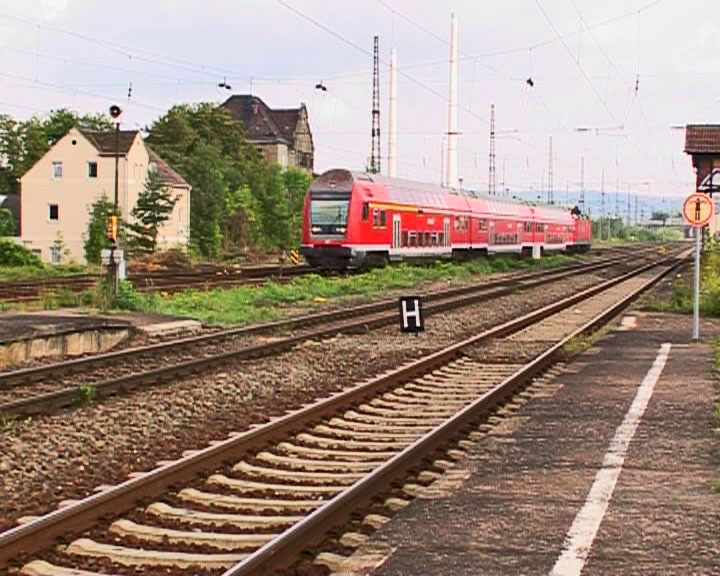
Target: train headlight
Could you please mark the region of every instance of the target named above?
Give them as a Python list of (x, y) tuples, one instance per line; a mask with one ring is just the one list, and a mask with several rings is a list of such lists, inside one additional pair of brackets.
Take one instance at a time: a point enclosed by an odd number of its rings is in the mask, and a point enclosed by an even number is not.
[(340, 233), (345, 233), (347, 229), (344, 227), (338, 227), (337, 226), (336, 231)]
[(311, 232), (316, 233), (320, 232), (321, 230), (321, 228), (316, 226), (312, 226), (314, 227), (311, 227)]

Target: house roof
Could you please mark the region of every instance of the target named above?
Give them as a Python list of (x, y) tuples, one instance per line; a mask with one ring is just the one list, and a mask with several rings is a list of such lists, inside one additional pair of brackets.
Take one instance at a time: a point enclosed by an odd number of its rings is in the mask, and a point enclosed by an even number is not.
[(149, 162), (154, 163), (158, 172), (166, 184), (177, 187), (183, 187), (189, 189), (191, 188), (189, 184), (147, 145), (145, 145), (149, 155)]
[(0, 208), (9, 210), (17, 221), (19, 220), (20, 212), (20, 194), (9, 194), (7, 195), (0, 195)]
[[(99, 155), (115, 155), (115, 131), (94, 131), (78, 128), (80, 132), (98, 151)], [(190, 189), (190, 185), (156, 153), (146, 144), (144, 144), (149, 156), (149, 162), (155, 164), (164, 182), (172, 186)], [(121, 157), (127, 155), (138, 133), (137, 130), (118, 131), (118, 153)]]
[(687, 125), (686, 129), (685, 152), (689, 154), (720, 154), (720, 125)]
[[(115, 155), (115, 131), (97, 131), (78, 128), (79, 132), (97, 149), (100, 155)], [(138, 130), (119, 130), (117, 139), (118, 145), (118, 154), (122, 156), (127, 155), (138, 133)]]
[(237, 119), (243, 123), (248, 140), (259, 142), (275, 143), (279, 142), (290, 144), (294, 141), (294, 135), (302, 108), (272, 109), (263, 102), (259, 97), (251, 95), (233, 95), (222, 105)]

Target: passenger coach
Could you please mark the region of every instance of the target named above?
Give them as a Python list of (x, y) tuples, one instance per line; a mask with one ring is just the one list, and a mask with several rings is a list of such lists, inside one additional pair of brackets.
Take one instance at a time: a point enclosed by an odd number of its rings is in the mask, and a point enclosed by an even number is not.
[(339, 269), (378, 265), (397, 260), (439, 258), (455, 258), (504, 252), (531, 254), (535, 245), (543, 252), (554, 250), (568, 252), (589, 250), (591, 238), (590, 222), (577, 213), (551, 206), (536, 206), (512, 200), (482, 196), (469, 192), (452, 190), (435, 185), (334, 168), (314, 180), (305, 198), (303, 240), (301, 251), (310, 265), (315, 267)]

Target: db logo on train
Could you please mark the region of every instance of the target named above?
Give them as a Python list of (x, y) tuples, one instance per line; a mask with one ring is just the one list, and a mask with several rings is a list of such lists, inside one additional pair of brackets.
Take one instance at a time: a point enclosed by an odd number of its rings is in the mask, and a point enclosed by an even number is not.
[(683, 205), (683, 217), (686, 223), (695, 227), (700, 227), (704, 226), (711, 220), (715, 213), (715, 208), (714, 203), (711, 197), (705, 194), (696, 193), (688, 196)]

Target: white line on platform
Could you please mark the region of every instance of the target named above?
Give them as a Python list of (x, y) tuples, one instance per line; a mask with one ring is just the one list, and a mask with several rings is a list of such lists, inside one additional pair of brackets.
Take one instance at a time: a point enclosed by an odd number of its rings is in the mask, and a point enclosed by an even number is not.
[(644, 414), (657, 382), (666, 364), (671, 347), (670, 343), (663, 343), (660, 348), (653, 364), (640, 385), (633, 401), (623, 421), (617, 429), (603, 460), (602, 467), (596, 474), (595, 479), (584, 505), (575, 518), (566, 536), (563, 553), (559, 556), (549, 576), (579, 576), (583, 570), (593, 542), (610, 502), (615, 486), (620, 475), (628, 448)]

